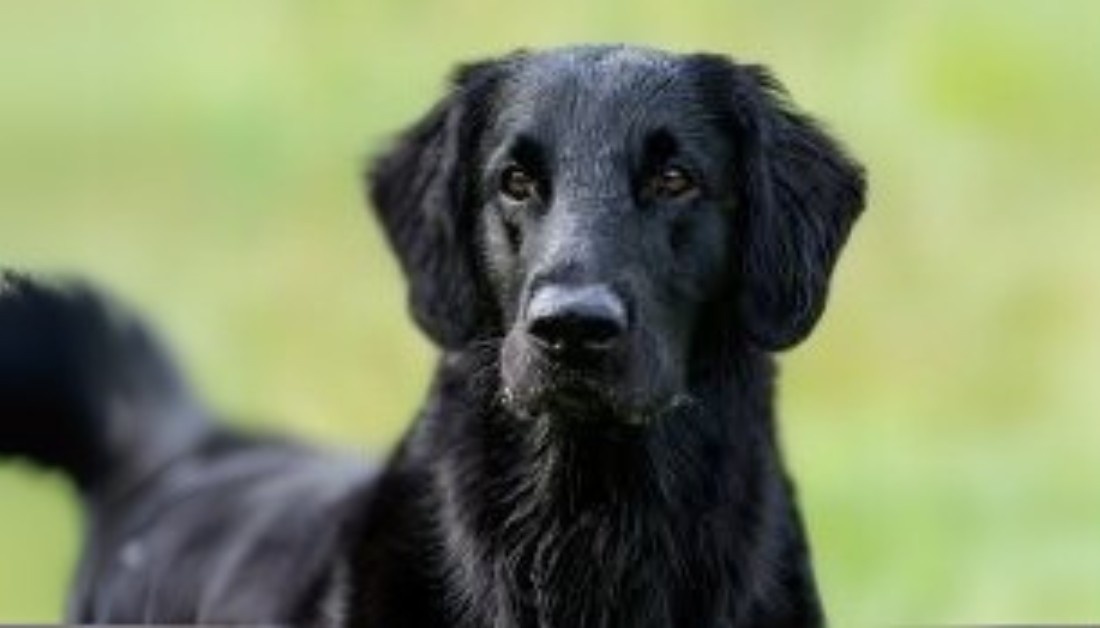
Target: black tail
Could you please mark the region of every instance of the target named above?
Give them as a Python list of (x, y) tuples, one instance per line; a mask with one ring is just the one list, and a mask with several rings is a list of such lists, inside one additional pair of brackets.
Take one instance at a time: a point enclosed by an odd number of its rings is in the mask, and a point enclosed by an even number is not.
[(202, 410), (154, 337), (131, 316), (84, 284), (45, 285), (12, 272), (0, 273), (0, 454), (16, 455), (65, 471), (84, 492), (91, 492), (107, 482), (128, 482), (162, 464), (195, 441), (206, 429)]

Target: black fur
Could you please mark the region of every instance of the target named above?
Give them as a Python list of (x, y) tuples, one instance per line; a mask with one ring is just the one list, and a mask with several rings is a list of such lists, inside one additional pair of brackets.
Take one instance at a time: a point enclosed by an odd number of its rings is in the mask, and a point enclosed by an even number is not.
[(5, 420), (0, 421), (0, 453), (19, 454), (65, 470), (84, 491), (98, 491), (103, 485), (146, 474), (172, 455), (174, 450), (187, 448), (201, 429), (202, 408), (195, 402), (177, 371), (153, 337), (134, 319), (97, 296), (89, 287), (78, 284), (59, 286), (40, 285), (13, 273), (0, 273), (0, 405)]
[[(771, 353), (794, 345), (809, 333), (823, 311), (832, 266), (862, 205), (862, 171), (811, 121), (794, 110), (764, 70), (708, 55), (677, 55), (626, 47), (585, 47), (511, 56), (466, 67), (457, 74), (450, 93), (376, 161), (369, 178), (374, 208), (406, 275), (414, 318), (442, 351), (424, 409), (380, 473), (295, 445), (231, 432), (208, 420), (145, 332), (86, 290), (50, 289), (13, 277), (0, 298), (0, 450), (61, 467), (76, 479), (89, 504), (90, 532), (71, 617), (83, 622), (284, 622), (329, 626), (474, 627), (817, 626), (823, 621), (794, 492), (783, 468), (772, 411), (774, 369)], [(531, 303), (562, 296), (556, 311), (551, 342)], [(593, 295), (602, 310), (575, 310), (580, 295)], [(119, 392), (142, 403), (105, 403)], [(578, 334), (596, 333), (598, 342), (578, 342)], [(186, 438), (157, 436), (179, 428)], [(130, 439), (112, 437), (123, 424)]]
[(336, 562), (344, 512), (369, 475), (362, 464), (273, 439), (241, 435), (211, 422), (153, 336), (119, 307), (82, 284), (41, 284), (11, 272), (0, 275), (0, 453), (18, 455), (65, 471), (81, 491), (86, 510), (88, 539), (70, 602), (70, 620), (81, 623), (252, 623), (302, 620), (315, 614), (317, 596)]

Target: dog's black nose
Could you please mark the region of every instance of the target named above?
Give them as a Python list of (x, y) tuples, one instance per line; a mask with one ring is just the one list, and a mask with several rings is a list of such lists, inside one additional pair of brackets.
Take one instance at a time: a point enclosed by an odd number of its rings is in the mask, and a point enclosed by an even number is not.
[(527, 308), (527, 332), (546, 350), (555, 354), (561, 354), (577, 352), (588, 353), (610, 350), (627, 331), (627, 312), (622, 300), (608, 287), (603, 285), (576, 286), (548, 285), (537, 289)]

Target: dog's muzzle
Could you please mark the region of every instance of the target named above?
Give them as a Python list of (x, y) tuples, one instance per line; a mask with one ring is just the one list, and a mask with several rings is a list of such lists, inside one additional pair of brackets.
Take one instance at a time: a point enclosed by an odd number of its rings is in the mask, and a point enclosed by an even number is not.
[(585, 367), (589, 362), (597, 361), (618, 350), (625, 341), (629, 331), (629, 321), (627, 309), (622, 299), (609, 287), (603, 284), (594, 284), (577, 286), (553, 284), (540, 287), (532, 296), (526, 311), (525, 332), (532, 341), (532, 346), (541, 352), (546, 359), (567, 367)]

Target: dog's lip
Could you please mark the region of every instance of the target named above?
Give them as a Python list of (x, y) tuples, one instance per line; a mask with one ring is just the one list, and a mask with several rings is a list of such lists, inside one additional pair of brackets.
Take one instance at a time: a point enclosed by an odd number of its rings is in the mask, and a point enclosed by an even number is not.
[(605, 379), (621, 375), (619, 367), (623, 362), (624, 354), (618, 349), (607, 352), (603, 352), (584, 349), (571, 349), (558, 355), (537, 346), (530, 351), (531, 365), (543, 372), (546, 377), (555, 381), (561, 380), (562, 385), (583, 387), (587, 384), (597, 388), (605, 387)]
[(527, 394), (517, 394), (513, 391), (505, 396), (511, 409), (521, 416), (532, 417), (551, 417), (556, 419), (579, 420), (605, 420), (621, 424), (625, 416), (633, 413), (624, 413), (620, 403), (616, 400), (613, 389), (609, 384), (579, 376), (572, 376), (565, 378), (549, 378)]

